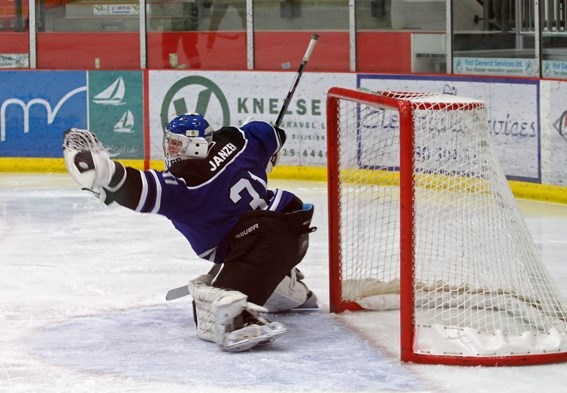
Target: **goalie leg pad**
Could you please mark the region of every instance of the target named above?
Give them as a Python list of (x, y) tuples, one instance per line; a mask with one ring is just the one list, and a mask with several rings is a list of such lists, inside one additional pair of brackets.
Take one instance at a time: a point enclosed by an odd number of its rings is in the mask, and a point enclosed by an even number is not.
[(309, 306), (310, 308), (317, 307), (316, 301), (316, 297), (298, 277), (298, 273), (302, 275), (298, 270), (294, 268), (289, 275), (284, 278), (278, 285), (270, 297), (263, 306), (270, 312), (272, 313), (285, 311), (304, 306), (309, 298)]
[(197, 329), (197, 336), (204, 340), (214, 342), (221, 345), (224, 339), (224, 332), (234, 330), (234, 319), (241, 315), (247, 304), (247, 296), (237, 291), (225, 290), (209, 286), (197, 279), (189, 282), (189, 291), (193, 297)]
[(197, 327), (197, 336), (204, 340), (214, 342), (221, 346), (223, 350), (231, 352), (239, 352), (247, 350), (259, 344), (271, 342), (279, 335), (286, 331), (285, 326), (277, 322), (271, 322), (259, 316), (257, 310), (267, 311), (247, 302), (247, 297), (239, 291), (227, 290), (209, 286), (197, 279), (189, 282), (189, 290), (194, 300), (194, 308)]

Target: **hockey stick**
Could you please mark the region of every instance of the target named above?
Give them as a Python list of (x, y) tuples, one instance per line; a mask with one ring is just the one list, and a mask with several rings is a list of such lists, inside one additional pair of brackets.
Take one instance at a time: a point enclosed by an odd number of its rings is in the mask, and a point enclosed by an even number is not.
[[(174, 300), (188, 295), (190, 294), (189, 290), (188, 285), (185, 285), (169, 290), (166, 295), (166, 301)], [(212, 267), (206, 275), (212, 275), (213, 280), (219, 272), (222, 266), (222, 263), (214, 263)]]
[(281, 123), (289, 105), (292, 97), (295, 91), (301, 77), (304, 69), (308, 62), (312, 52), (320, 36), (316, 34), (312, 34), (308, 47), (305, 53), (301, 63), (296, 74), (295, 78), (287, 95), (285, 99), (276, 121), (275, 127), (279, 127)]

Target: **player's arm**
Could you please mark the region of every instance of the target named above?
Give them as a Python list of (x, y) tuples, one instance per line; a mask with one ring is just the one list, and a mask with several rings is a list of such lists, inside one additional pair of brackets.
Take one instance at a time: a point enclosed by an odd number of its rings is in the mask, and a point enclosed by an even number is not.
[(286, 133), (282, 128), (276, 127), (264, 121), (252, 121), (242, 126), (242, 128), (245, 132), (248, 139), (256, 141), (265, 153), (266, 165), (266, 172), (270, 173), (273, 168), (278, 164), (280, 157), (280, 151), (286, 140)]

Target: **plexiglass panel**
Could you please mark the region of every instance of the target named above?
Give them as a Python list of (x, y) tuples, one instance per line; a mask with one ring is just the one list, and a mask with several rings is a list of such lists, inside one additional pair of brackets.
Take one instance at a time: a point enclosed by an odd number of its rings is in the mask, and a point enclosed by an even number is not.
[(499, 75), (510, 76), (539, 76), (539, 65), (536, 59), (535, 36), (535, 17), (534, 0), (471, 1), (452, 1), (454, 35), (453, 36), (453, 73), (459, 74)]
[(186, 69), (246, 69), (246, 0), (205, 0), (199, 1), (165, 0), (150, 0), (147, 4), (147, 11), (148, 67), (155, 69), (163, 68)]
[(139, 31), (140, 9), (138, 0), (36, 0), (37, 56), (37, 68), (80, 69), (140, 69), (140, 40)]
[(541, 35), (541, 45), (542, 67), (541, 73), (543, 77), (567, 79), (567, 1), (563, 0), (550, 0), (540, 2), (541, 5), (540, 12), (542, 16)]
[(446, 73), (445, 43), (446, 17), (446, 0), (360, 0), (355, 2), (356, 32), (356, 70), (360, 72), (411, 73)]
[(348, 0), (304, 1), (294, 0), (275, 1), (267, 0), (254, 1), (254, 68), (260, 70), (279, 70), (296, 69), (301, 61), (310, 39), (311, 34), (317, 33), (321, 37), (309, 64), (309, 71), (349, 71), (349, 25)]
[(13, 68), (29, 68), (29, 38), (28, 34), (29, 28), (29, 13), (28, 0), (0, 0), (0, 69)]

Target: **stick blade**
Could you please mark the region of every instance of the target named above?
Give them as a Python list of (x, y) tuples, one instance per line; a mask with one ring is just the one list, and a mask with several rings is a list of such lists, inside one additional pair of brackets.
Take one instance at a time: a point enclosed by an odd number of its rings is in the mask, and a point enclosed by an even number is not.
[(169, 290), (166, 295), (166, 301), (174, 300), (179, 298), (184, 297), (190, 294), (189, 290), (188, 285), (184, 285), (184, 286), (179, 287)]

